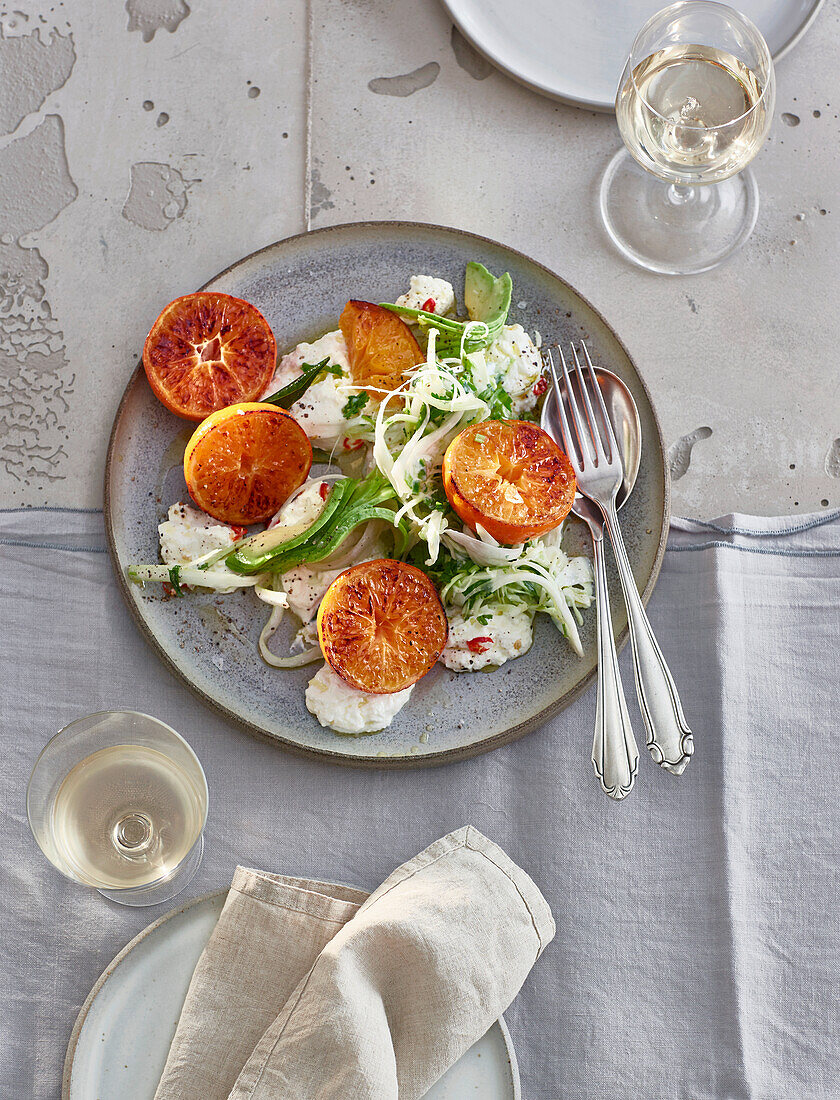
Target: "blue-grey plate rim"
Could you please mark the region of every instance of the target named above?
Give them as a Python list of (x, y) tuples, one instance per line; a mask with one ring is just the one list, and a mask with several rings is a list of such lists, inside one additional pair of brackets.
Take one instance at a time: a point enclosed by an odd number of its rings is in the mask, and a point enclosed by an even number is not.
[[(467, 759), (514, 741), (540, 727), (576, 700), (596, 678), (595, 666), (553, 702), (531, 717), (498, 733), (470, 744), (416, 755), (352, 755), (329, 749), (310, 747), (257, 726), (203, 690), (186, 676), (152, 632), (132, 598), (124, 567), (117, 553), (111, 497), (112, 485), (117, 479), (116, 442), (123, 414), (144, 374), (141, 360), (131, 376), (118, 406), (110, 436), (105, 465), (104, 514), (107, 543), (117, 585), (131, 616), (144, 638), (171, 673), (209, 708), (259, 739), (280, 746), (294, 754), (351, 767), (394, 769), (435, 766)], [(627, 360), (648, 402), (651, 420), (656, 432), (655, 440), (645, 439), (645, 445), (654, 444), (660, 460), (658, 464), (662, 477), (662, 490), (656, 511), (659, 524), (658, 540), (652, 565), (640, 594), (647, 604), (659, 574), (666, 546), (670, 515), (670, 476), (660, 424), (647, 384), (622, 340), (597, 308), (564, 278), (527, 254), (486, 236), (439, 224), (398, 220), (382, 220), (336, 224), (283, 238), (249, 254), (229, 265), (198, 289), (205, 289), (231, 273), (238, 267), (285, 245), (346, 232), (375, 230), (441, 232), (497, 248), (536, 268), (545, 275), (559, 282), (587, 308), (607, 330)], [(628, 631), (626, 619), (616, 630), (616, 642), (619, 650), (627, 643)], [(624, 609), (617, 595), (612, 602)]]
[[(94, 984), (78, 1013), (69, 1039), (63, 1068), (61, 1100), (69, 1100), (74, 1060), (82, 1030), (93, 1003), (107, 981), (124, 960), (141, 942), (167, 922), (193, 907), (227, 895), (228, 889), (206, 893), (190, 900), (163, 914), (143, 929), (124, 946), (105, 968)], [(504, 1016), (500, 1016), (496, 1023), (501, 1033), (510, 1065), (513, 1100), (521, 1100), (521, 1082), (516, 1053)]]

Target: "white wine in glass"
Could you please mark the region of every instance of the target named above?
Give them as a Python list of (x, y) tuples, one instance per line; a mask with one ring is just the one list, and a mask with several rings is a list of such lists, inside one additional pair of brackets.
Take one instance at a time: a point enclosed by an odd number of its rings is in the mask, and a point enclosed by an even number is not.
[(723, 261), (748, 238), (758, 214), (758, 192), (751, 174), (745, 170), (762, 146), (772, 122), (775, 86), (772, 60), (763, 38), (751, 22), (728, 6), (705, 0), (683, 0), (652, 16), (633, 43), (616, 98), (616, 119), (626, 148), (614, 157), (601, 184), (601, 208), (608, 234), (629, 259), (654, 271), (687, 274), (707, 270)]
[(709, 183), (721, 181), (741, 171), (751, 161), (763, 143), (768, 128), (767, 107), (759, 77), (737, 57), (714, 47), (678, 44), (658, 51), (640, 62), (619, 93), (616, 106), (618, 124), (629, 152), (638, 162), (665, 180), (688, 183)]
[(125, 711), (94, 714), (70, 724), (45, 747), (34, 769), (27, 795), (28, 817), (37, 842), (52, 863), (67, 877), (90, 886), (123, 904), (148, 905), (170, 899), (190, 882), (198, 867), (203, 849), (202, 834), (208, 806), (207, 782), (193, 750), (174, 730), (150, 716)]

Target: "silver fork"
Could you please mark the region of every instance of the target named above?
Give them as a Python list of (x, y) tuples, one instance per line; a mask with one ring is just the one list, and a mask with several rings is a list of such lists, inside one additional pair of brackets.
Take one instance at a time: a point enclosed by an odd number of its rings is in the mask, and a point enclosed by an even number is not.
[[(618, 658), (612, 624), (604, 553), (604, 520), (601, 511), (587, 496), (577, 493), (572, 511), (588, 525), (593, 545), (596, 600), (596, 629), (598, 650), (596, 716), (591, 759), (602, 790), (612, 799), (621, 800), (631, 791), (637, 774), (639, 755), (629, 716), (619, 671)], [(565, 410), (556, 380), (553, 360), (549, 350), (548, 357), (563, 435), (563, 443), (580, 483), (581, 467), (569, 430)]]
[[(623, 475), (622, 462), (612, 426), (586, 345), (580, 341), (588, 369), (585, 373), (572, 344), (576, 378), (584, 408), (582, 412), (561, 347), (557, 345), (574, 433), (570, 427), (553, 357), (547, 354), (568, 457), (574, 468), (580, 493), (598, 506), (613, 547), (628, 615), (636, 686), (647, 737), (647, 746), (655, 762), (673, 774), (682, 774), (693, 752), (693, 737), (685, 719), (675, 684), (647, 617), (630, 565), (617, 516), (615, 500)], [(600, 412), (600, 421), (596, 418), (593, 394)]]

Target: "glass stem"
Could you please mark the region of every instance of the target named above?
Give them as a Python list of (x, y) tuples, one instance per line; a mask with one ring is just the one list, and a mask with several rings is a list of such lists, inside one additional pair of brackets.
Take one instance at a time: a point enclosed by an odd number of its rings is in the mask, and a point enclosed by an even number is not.
[(674, 205), (684, 205), (692, 201), (695, 196), (695, 188), (689, 185), (684, 185), (673, 183), (669, 185), (667, 193), (669, 202)]

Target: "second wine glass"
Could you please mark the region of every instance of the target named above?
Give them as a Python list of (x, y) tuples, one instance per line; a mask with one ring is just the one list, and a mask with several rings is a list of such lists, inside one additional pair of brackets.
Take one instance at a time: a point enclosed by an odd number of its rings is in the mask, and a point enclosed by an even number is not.
[(209, 792), (203, 769), (191, 747), (176, 731), (154, 717), (130, 711), (100, 712), (75, 720), (53, 737), (38, 756), (27, 790), (27, 810), (30, 826), (41, 850), (59, 871), (72, 880), (93, 887), (112, 901), (131, 906), (153, 905), (171, 899), (191, 882), (201, 861)]
[(723, 262), (747, 240), (756, 222), (759, 191), (747, 166), (761, 148), (771, 125), (775, 96), (773, 61), (764, 38), (750, 20), (727, 5), (704, 0), (681, 0), (653, 15), (634, 39), (615, 102), (617, 122), (626, 147), (611, 160), (601, 185), (601, 214), (610, 237), (628, 259), (653, 271), (674, 274), (700, 273)]

